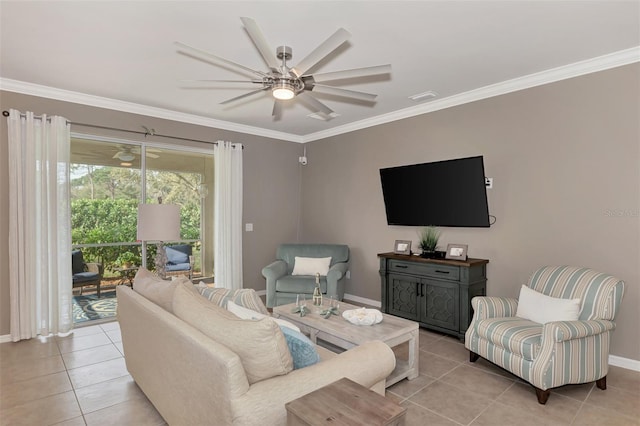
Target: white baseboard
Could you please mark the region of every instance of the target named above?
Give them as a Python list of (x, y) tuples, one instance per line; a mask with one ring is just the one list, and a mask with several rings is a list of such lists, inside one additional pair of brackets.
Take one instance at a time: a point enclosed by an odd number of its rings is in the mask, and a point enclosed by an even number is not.
[(0, 335), (0, 344), (3, 343), (7, 343), (12, 341), (11, 339), (11, 335), (9, 334), (7, 335)]
[(609, 355), (609, 365), (611, 365), (631, 370), (636, 371), (640, 371), (640, 361), (621, 357), (614, 355)]
[(344, 299), (347, 300), (360, 303), (363, 304), (374, 307), (379, 308), (381, 307), (381, 302), (379, 301), (374, 300), (357, 296), (349, 294), (344, 294)]

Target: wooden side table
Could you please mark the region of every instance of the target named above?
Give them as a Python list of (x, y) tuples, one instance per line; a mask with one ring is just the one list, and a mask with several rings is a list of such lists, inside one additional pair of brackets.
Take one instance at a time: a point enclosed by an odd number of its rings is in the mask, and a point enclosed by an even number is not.
[(344, 426), (400, 426), (405, 424), (406, 408), (347, 378), (343, 378), (286, 404), (287, 416), (287, 426), (312, 426), (321, 425)]

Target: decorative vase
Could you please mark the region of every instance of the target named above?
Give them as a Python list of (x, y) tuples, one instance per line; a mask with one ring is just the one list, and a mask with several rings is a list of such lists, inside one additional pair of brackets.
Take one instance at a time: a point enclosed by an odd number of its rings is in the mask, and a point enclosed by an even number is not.
[(318, 272), (316, 275), (316, 286), (313, 293), (312, 297), (312, 301), (314, 306), (322, 306), (322, 295), (320, 287), (320, 275)]

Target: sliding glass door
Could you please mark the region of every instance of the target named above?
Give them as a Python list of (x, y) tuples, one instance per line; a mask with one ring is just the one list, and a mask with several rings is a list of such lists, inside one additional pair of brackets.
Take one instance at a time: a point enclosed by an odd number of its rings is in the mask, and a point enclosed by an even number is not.
[(104, 276), (107, 281), (112, 279), (116, 283), (121, 277), (121, 269), (130, 263), (154, 269), (155, 246), (150, 243), (146, 251), (136, 237), (138, 204), (142, 202), (157, 203), (160, 198), (164, 204), (178, 204), (181, 209), (181, 240), (169, 244), (188, 244), (192, 246), (194, 263), (193, 276), (213, 276), (214, 269), (213, 248), (213, 197), (210, 193), (213, 187), (213, 155), (207, 151), (139, 143), (73, 134), (71, 142), (71, 183), (72, 241), (74, 248), (83, 250), (85, 261), (101, 263), (105, 268)]

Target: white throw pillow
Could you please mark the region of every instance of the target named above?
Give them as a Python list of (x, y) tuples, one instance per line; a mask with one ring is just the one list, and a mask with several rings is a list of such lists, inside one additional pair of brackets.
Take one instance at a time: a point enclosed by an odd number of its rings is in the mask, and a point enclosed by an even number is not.
[(314, 258), (300, 257), (296, 256), (295, 258), (293, 271), (291, 275), (315, 275), (318, 273), (323, 276), (326, 276), (328, 272), (330, 264), (332, 257), (318, 258)]
[(557, 321), (573, 321), (578, 320), (581, 308), (581, 301), (579, 298), (573, 299), (566, 299), (551, 297), (535, 291), (524, 285), (522, 285), (520, 293), (516, 315), (518, 317), (530, 320), (542, 324)]
[(288, 321), (277, 318), (270, 317), (261, 313), (252, 310), (238, 305), (231, 301), (227, 301), (227, 310), (242, 319), (257, 320), (262, 319), (266, 317), (272, 318), (277, 324), (290, 329), (300, 332), (300, 329), (292, 323)]

